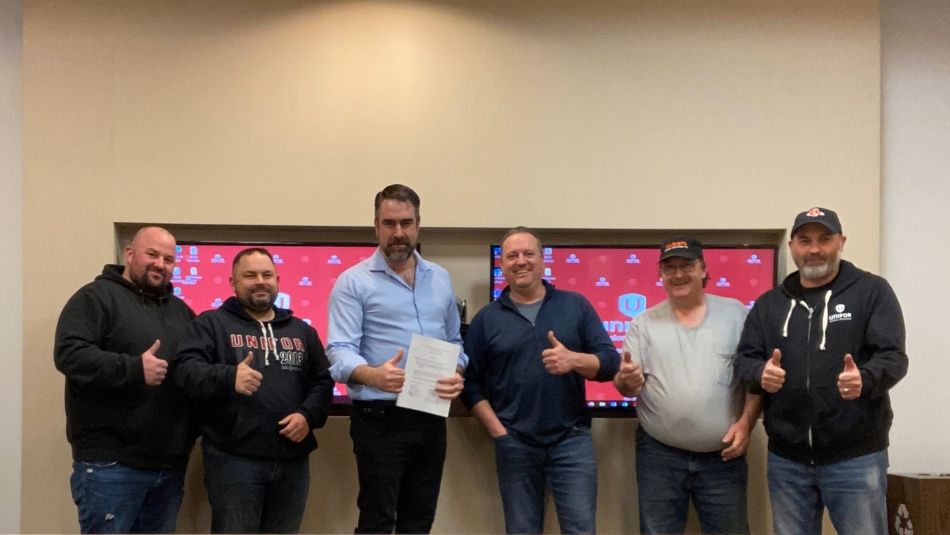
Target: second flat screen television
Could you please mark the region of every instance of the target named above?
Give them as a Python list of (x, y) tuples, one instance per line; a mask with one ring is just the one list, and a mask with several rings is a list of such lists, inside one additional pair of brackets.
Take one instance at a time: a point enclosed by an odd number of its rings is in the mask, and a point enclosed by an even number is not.
[[(658, 272), (659, 251), (657, 247), (564, 245), (544, 246), (544, 278), (560, 289), (578, 292), (587, 298), (598, 313), (605, 329), (619, 352), (631, 320), (648, 308), (667, 299)], [(714, 246), (703, 248), (709, 278), (705, 292), (739, 300), (749, 308), (760, 295), (774, 286), (776, 279), (776, 248), (768, 246)], [(624, 398), (610, 383), (587, 382), (587, 403), (597, 416), (628, 415), (634, 412), (636, 398)], [(499, 245), (491, 245), (491, 300), (498, 299), (506, 285), (501, 268), (501, 249)]]

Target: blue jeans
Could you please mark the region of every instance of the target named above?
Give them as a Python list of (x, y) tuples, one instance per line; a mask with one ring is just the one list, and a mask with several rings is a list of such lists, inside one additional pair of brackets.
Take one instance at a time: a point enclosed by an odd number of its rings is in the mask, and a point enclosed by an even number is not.
[(543, 533), (545, 487), (549, 485), (555, 502), (561, 533), (595, 533), (596, 502), (597, 496), (597, 474), (594, 448), (589, 428), (574, 428), (564, 439), (552, 445), (544, 446), (529, 444), (510, 434), (495, 439), (496, 467), (504, 510), (507, 533)]
[(640, 531), (645, 534), (666, 534), (683, 533), (687, 520), (689, 503), (691, 499), (699, 517), (702, 532), (709, 534), (748, 534), (747, 505), (747, 464), (745, 456), (724, 462), (718, 452), (697, 453), (669, 446), (654, 439), (638, 426), (636, 433), (636, 465), (639, 503)]
[(77, 506), (81, 533), (174, 533), (177, 515), (183, 496), (184, 468), (169, 470), (140, 470), (115, 462), (91, 462), (75, 461), (70, 481), (73, 500)]
[(888, 463), (886, 449), (882, 451), (827, 465), (814, 466), (792, 461), (772, 453), (768, 454), (767, 474), (773, 517), (773, 528), (776, 534), (817, 535), (821, 534), (821, 520), (824, 507), (827, 506), (831, 520), (839, 535), (887, 535), (886, 490), (886, 474)]
[(261, 459), (238, 456), (223, 452), (202, 440), (205, 468), (205, 481), (212, 512), (212, 533), (296, 533), (299, 529), (308, 496), (310, 475), (308, 457), (288, 460)]

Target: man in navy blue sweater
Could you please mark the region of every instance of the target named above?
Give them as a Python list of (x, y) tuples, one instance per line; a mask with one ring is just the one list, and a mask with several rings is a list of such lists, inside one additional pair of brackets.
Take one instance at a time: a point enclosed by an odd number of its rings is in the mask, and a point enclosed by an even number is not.
[(544, 489), (550, 485), (562, 533), (595, 533), (596, 465), (585, 393), (585, 380), (610, 381), (619, 368), (619, 356), (593, 307), (581, 294), (559, 290), (543, 280), (544, 264), (539, 235), (526, 227), (517, 227), (507, 232), (502, 241), (502, 270), (508, 285), (499, 299), (482, 309), (474, 318), (466, 336), (465, 353), (470, 357), (462, 399), (494, 440), (498, 476), (508, 533), (541, 533), (543, 529)]

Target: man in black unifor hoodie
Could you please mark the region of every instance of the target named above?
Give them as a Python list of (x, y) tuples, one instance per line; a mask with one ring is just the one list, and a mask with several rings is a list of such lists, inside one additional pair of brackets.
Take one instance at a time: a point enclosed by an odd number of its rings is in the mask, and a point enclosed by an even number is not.
[(239, 252), (234, 258), (230, 282), (235, 293), (217, 310), (204, 312), (189, 326), (175, 360), (176, 381), (190, 397), (201, 429), (206, 484), (212, 511), (212, 533), (293, 533), (299, 529), (309, 490), (309, 453), (318, 447), (312, 430), (323, 426), (327, 418), (333, 387), (324, 350), (315, 330), (288, 310), (274, 307), (279, 281), (271, 254), (264, 248), (252, 248)]
[(70, 483), (82, 533), (174, 533), (177, 514), (183, 495), (184, 472), (193, 438), (189, 431), (185, 397), (167, 374), (177, 343), (194, 314), (184, 302), (172, 295), (171, 276), (176, 259), (176, 240), (167, 230), (157, 227), (140, 228), (124, 251), (125, 265), (106, 265), (99, 277), (76, 292), (64, 306), (56, 328), (54, 355), (55, 367), (65, 375), (65, 401), (68, 439), (72, 447), (74, 463)]
[(762, 295), (749, 313), (738, 347), (734, 373), (754, 394), (763, 394), (765, 428), (769, 438), (767, 474), (775, 533), (820, 534), (822, 513), (825, 506), (839, 535), (886, 535), (886, 478), (888, 434), (893, 417), (888, 392), (908, 371), (902, 311), (893, 291), (885, 279), (859, 269), (840, 257), (845, 241), (838, 216), (831, 210), (815, 207), (798, 215), (792, 227), (789, 249), (799, 271), (788, 276), (780, 286)]

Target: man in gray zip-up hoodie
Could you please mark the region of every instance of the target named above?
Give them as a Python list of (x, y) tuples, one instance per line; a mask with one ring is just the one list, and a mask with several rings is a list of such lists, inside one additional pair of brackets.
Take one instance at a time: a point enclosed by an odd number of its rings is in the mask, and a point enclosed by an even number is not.
[(889, 284), (883, 278), (861, 270), (840, 258), (845, 240), (837, 214), (830, 210), (815, 207), (798, 215), (791, 230), (790, 252), (799, 270), (786, 278), (781, 285), (760, 297), (750, 312), (739, 343), (735, 375), (752, 393), (763, 394), (765, 428), (769, 437), (768, 478), (775, 533), (820, 534), (822, 513), (825, 505), (838, 534), (886, 534), (886, 481), (888, 434), (893, 417), (887, 392), (906, 374), (908, 362), (904, 347), (904, 325), (900, 306)]

